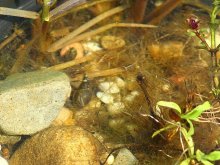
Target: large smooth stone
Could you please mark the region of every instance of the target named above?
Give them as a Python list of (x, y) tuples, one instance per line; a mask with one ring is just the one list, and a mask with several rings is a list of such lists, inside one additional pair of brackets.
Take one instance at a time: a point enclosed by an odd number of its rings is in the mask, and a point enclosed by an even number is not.
[(12, 156), (9, 162), (10, 165), (100, 165), (99, 158), (100, 153), (104, 151), (102, 146), (93, 135), (79, 127), (69, 126), (61, 126), (57, 127), (52, 127), (40, 132), (24, 142), (15, 152)]
[(50, 124), (56, 117), (63, 106), (67, 97), (69, 96), (71, 89), (70, 83), (69, 79), (67, 75), (61, 72), (55, 71), (37, 71), (35, 72), (21, 73), (10, 76), (5, 80), (0, 83), (0, 130), (4, 133), (10, 135), (26, 135), (35, 133), (43, 129), (48, 127)]

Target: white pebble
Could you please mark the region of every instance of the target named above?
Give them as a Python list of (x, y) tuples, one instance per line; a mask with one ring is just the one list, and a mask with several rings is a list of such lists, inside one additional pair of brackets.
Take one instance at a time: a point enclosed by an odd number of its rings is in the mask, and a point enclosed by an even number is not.
[(101, 92), (97, 92), (96, 95), (102, 102), (106, 104), (110, 104), (113, 103), (114, 98), (113, 97), (113, 96), (107, 93)]
[(136, 96), (138, 96), (140, 93), (137, 91), (133, 91), (132, 90), (131, 95)]
[(0, 155), (0, 165), (8, 165), (8, 161), (2, 157)]
[(107, 109), (109, 113), (111, 116), (115, 116), (121, 114), (123, 111), (125, 107), (124, 103), (120, 102), (114, 102), (113, 104), (109, 104), (107, 107)]
[(122, 78), (118, 77), (116, 77), (115, 80), (116, 83), (119, 88), (124, 88), (125, 86), (125, 82)]
[(138, 96), (140, 93), (137, 91), (132, 91), (131, 93), (126, 96), (125, 96), (124, 100), (128, 102), (133, 102), (133, 101), (137, 95)]
[(112, 94), (119, 93), (120, 91), (120, 90), (116, 83), (112, 82), (101, 82), (98, 87), (99, 87), (100, 90), (104, 92)]
[(114, 162), (114, 156), (111, 154), (108, 158), (106, 162), (107, 164), (108, 165), (112, 165)]
[(170, 90), (170, 85), (168, 84), (164, 84), (162, 87), (163, 92), (169, 92)]
[(83, 43), (84, 50), (86, 50), (88, 52), (93, 52), (102, 50), (102, 49), (99, 44), (100, 43), (90, 41), (89, 42)]

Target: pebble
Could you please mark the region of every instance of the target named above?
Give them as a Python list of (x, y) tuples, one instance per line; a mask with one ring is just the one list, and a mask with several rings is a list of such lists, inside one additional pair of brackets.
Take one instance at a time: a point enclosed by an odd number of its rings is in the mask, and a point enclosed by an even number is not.
[(34, 71), (36, 72), (21, 73), (15, 74), (8, 77), (0, 83), (0, 128), (3, 133), (9, 135), (28, 135), (33, 134), (43, 129), (47, 128), (56, 117), (63, 106), (65, 102), (71, 91), (70, 81), (67, 75), (61, 72), (57, 71)]
[(0, 165), (8, 165), (8, 161), (2, 157), (0, 155)]
[(103, 103), (108, 104), (112, 104), (113, 103), (114, 97), (111, 95), (107, 93), (101, 92), (97, 92), (96, 95)]
[(28, 139), (22, 144), (20, 148), (17, 149), (10, 159), (9, 164), (16, 165), (99, 165), (99, 156), (104, 154), (104, 150), (102, 146), (94, 136), (87, 131), (79, 127), (67, 126), (61, 126), (57, 127), (52, 127), (41, 132), (35, 135)]
[(120, 102), (115, 102), (113, 103), (108, 105), (107, 108), (108, 111), (111, 116), (116, 116), (122, 113), (125, 107), (124, 103)]
[(125, 82), (122, 78), (118, 77), (116, 77), (115, 80), (116, 83), (119, 88), (125, 88), (126, 83)]
[(128, 149), (124, 148), (122, 149), (121, 149), (116, 157), (114, 162), (113, 165), (138, 165), (138, 160), (136, 158)]
[(101, 39), (101, 43), (102, 47), (108, 50), (116, 49), (124, 47), (126, 43), (125, 42), (122, 38), (114, 36), (107, 35), (109, 36), (103, 36)]
[(120, 90), (116, 83), (112, 82), (101, 82), (98, 86), (100, 90), (106, 93), (113, 94), (121, 92), (120, 91)]

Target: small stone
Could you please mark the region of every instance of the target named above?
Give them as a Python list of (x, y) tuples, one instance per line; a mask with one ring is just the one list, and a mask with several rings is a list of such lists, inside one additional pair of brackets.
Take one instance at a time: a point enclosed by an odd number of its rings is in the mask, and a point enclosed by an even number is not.
[(136, 158), (128, 149), (124, 148), (122, 149), (121, 149), (116, 157), (114, 162), (113, 165), (138, 165), (138, 160)]
[(65, 107), (63, 107), (56, 118), (53, 122), (52, 125), (56, 125), (54, 126), (61, 125), (73, 125), (74, 123), (74, 121), (72, 117), (73, 117), (73, 113), (72, 111)]
[(119, 88), (124, 88), (126, 83), (125, 82), (122, 78), (118, 77), (116, 77), (115, 80), (116, 83)]
[(104, 148), (102, 146), (94, 136), (87, 131), (79, 127), (67, 126), (58, 126), (56, 127), (52, 127), (43, 131), (38, 133), (25, 141), (15, 152), (10, 159), (9, 164), (16, 165), (76, 165), (98, 165), (100, 164), (99, 160), (99, 156), (104, 152)]
[(133, 101), (136, 97), (137, 96), (140, 94), (138, 91), (132, 91), (131, 93), (124, 97), (124, 100), (128, 102), (133, 102)]
[(120, 102), (115, 102), (113, 103), (108, 105), (107, 108), (108, 111), (111, 116), (115, 116), (120, 115), (123, 111), (125, 107), (124, 103)]
[(87, 54), (91, 54), (91, 52), (94, 52), (102, 50), (102, 49), (99, 44), (99, 43), (91, 41), (88, 42), (84, 43), (83, 44), (84, 50), (85, 50)]
[(125, 46), (125, 42), (122, 38), (114, 36), (105, 36), (101, 38), (101, 43), (102, 47), (109, 50), (121, 48)]
[(71, 91), (70, 81), (67, 75), (61, 72), (57, 71), (35, 71), (37, 72), (32, 72), (15, 74), (10, 76), (5, 80), (0, 83), (0, 128), (2, 132), (8, 135), (26, 135), (33, 134), (43, 129), (47, 128), (56, 117), (63, 106), (65, 102)]
[(106, 93), (115, 94), (115, 93), (119, 93), (120, 91), (120, 90), (117, 85), (116, 83), (112, 82), (101, 82), (98, 87), (99, 87), (100, 90)]
[(113, 97), (113, 96), (107, 93), (101, 92), (97, 92), (96, 96), (104, 103), (106, 104), (110, 104), (113, 103), (114, 98)]
[(171, 88), (169, 84), (165, 84), (161, 86), (163, 87), (162, 88), (163, 92), (169, 92)]
[(8, 161), (2, 157), (0, 155), (0, 165), (8, 165)]
[(108, 158), (106, 162), (107, 164), (108, 165), (112, 165), (114, 162), (114, 156), (111, 154)]

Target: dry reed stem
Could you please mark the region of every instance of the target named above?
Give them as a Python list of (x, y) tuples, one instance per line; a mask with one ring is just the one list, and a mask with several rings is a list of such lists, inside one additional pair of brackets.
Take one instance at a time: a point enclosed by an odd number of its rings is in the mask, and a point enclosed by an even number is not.
[(88, 37), (90, 37), (98, 34), (115, 27), (131, 27), (135, 28), (139, 27), (144, 28), (155, 28), (158, 26), (152, 25), (141, 24), (129, 23), (111, 23), (113, 24), (109, 24), (96, 29), (88, 32), (86, 32), (82, 34), (77, 36), (68, 42), (64, 45), (62, 46), (66, 46), (72, 43), (80, 41)]
[(35, 19), (39, 18), (39, 14), (36, 12), (23, 10), (8, 8), (4, 7), (0, 7), (0, 15), (14, 16), (19, 17), (34, 19)]
[(79, 6), (76, 6), (69, 10), (62, 11), (62, 13), (58, 14), (53, 11), (50, 12), (50, 21), (53, 21), (68, 14), (72, 12), (76, 12), (80, 10), (88, 8), (100, 3), (106, 2), (110, 2), (115, 1), (117, 0), (100, 0), (98, 1), (94, 1), (88, 2), (84, 4), (80, 4)]
[[(212, 9), (213, 8), (205, 4), (198, 0), (190, 1), (192, 0), (184, 0), (183, 3), (184, 4), (193, 6), (204, 10), (208, 12), (209, 13), (211, 13)], [(220, 16), (220, 14), (217, 15)]]
[(132, 8), (133, 8), (132, 10), (132, 14), (134, 21), (135, 22), (139, 23), (143, 22), (145, 14), (145, 13), (147, 6), (148, 0), (136, 0)]
[(147, 15), (146, 20), (147, 20), (149, 24), (157, 24), (165, 17), (174, 9), (183, 1), (181, 0), (167, 0), (167, 1), (153, 11), (149, 14)]
[[(86, 72), (86, 74), (90, 80), (91, 79), (98, 77), (111, 76), (120, 74), (124, 72), (125, 71), (127, 71), (123, 68), (119, 67), (117, 68), (109, 69), (100, 71), (90, 72)], [(70, 80), (72, 81), (81, 81), (83, 78), (84, 74), (80, 74), (75, 77)]]
[(53, 66), (46, 68), (46, 70), (62, 70), (76, 65), (79, 64), (90, 61), (101, 55), (103, 53), (93, 53), (93, 54), (86, 56), (85, 56), (81, 58), (77, 59), (67, 62)]
[(12, 35), (7, 38), (1, 43), (0, 44), (0, 50), (3, 48), (18, 36), (22, 35), (24, 32), (24, 31), (20, 29), (16, 29)]
[(88, 22), (84, 24), (66, 36), (62, 38), (56, 42), (52, 44), (48, 50), (48, 52), (54, 52), (62, 48), (63, 46), (64, 48), (64, 44), (65, 44), (81, 33), (85, 31), (99, 22), (108, 17), (115, 14), (120, 12), (126, 9), (128, 7), (126, 6), (120, 6), (118, 7), (117, 7), (105, 12), (94, 18)]

